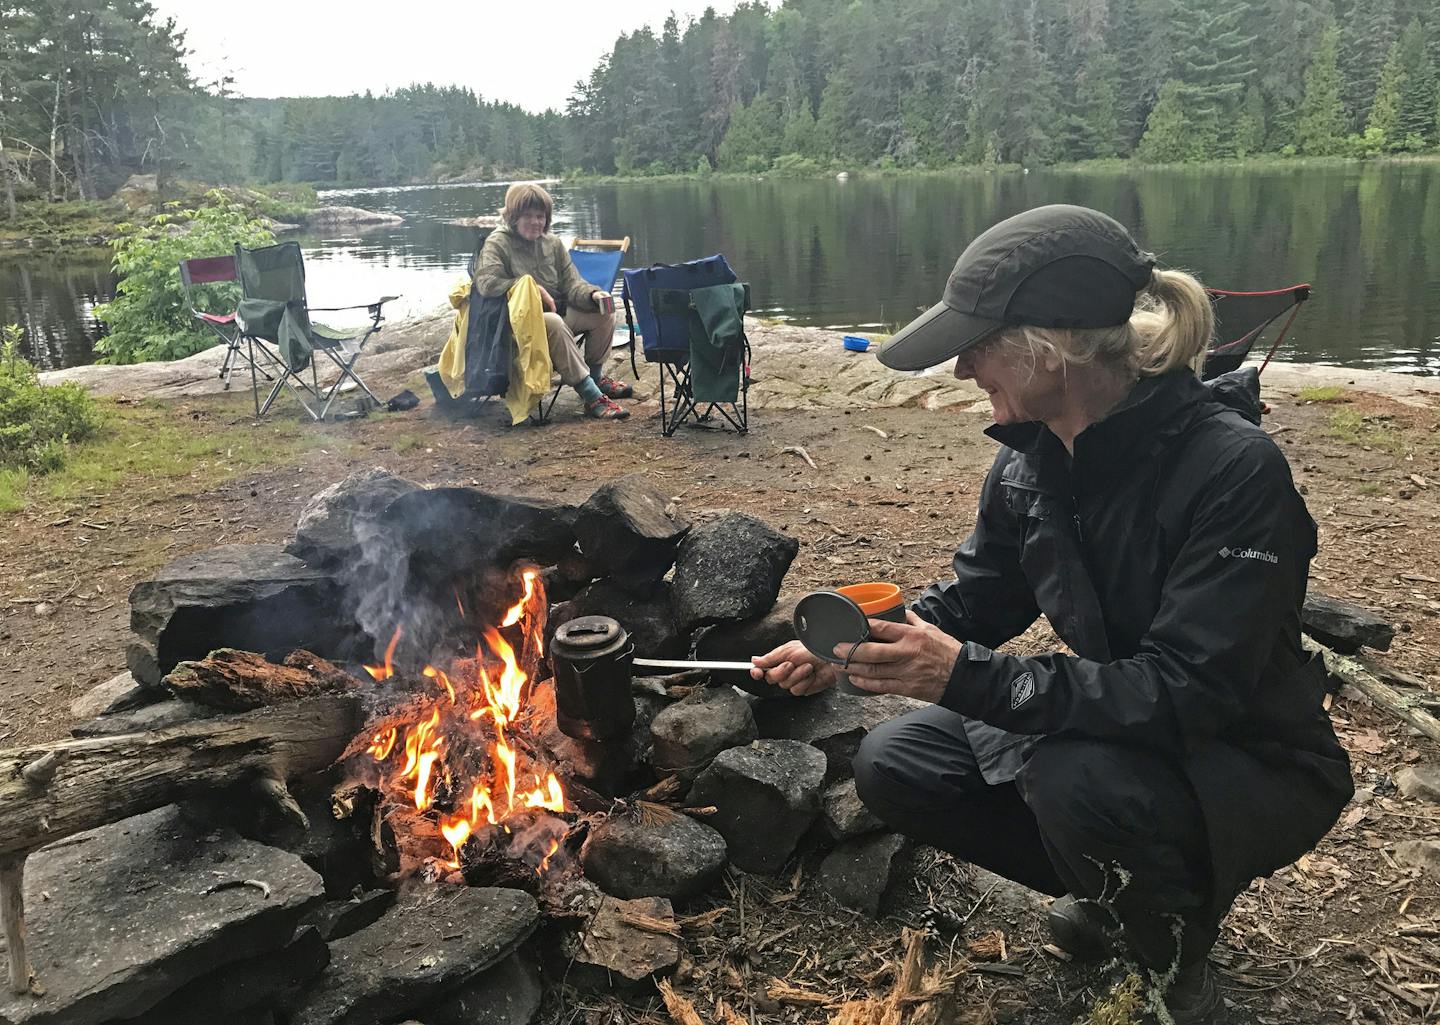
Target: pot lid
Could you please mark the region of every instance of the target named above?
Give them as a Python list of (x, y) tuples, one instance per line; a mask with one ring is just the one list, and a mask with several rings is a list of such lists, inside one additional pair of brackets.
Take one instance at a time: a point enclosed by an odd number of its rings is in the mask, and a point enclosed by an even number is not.
[(615, 644), (625, 638), (625, 630), (616, 620), (603, 616), (585, 616), (571, 620), (557, 628), (553, 642), (570, 651), (581, 653), (599, 651)]
[(869, 635), (867, 616), (852, 599), (836, 591), (822, 590), (805, 595), (797, 604), (794, 613), (794, 624), (797, 636), (812, 654), (832, 664), (844, 664), (847, 660), (834, 654), (834, 649), (841, 644), (849, 648), (867, 639)]

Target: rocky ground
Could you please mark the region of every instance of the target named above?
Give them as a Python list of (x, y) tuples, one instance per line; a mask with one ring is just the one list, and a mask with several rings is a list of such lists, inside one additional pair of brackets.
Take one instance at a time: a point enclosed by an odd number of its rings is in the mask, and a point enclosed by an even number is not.
[[(425, 399), (418, 410), (320, 426), (300, 422), (288, 406), (257, 426), (240, 396), (219, 396), (210, 354), (167, 367), (65, 371), (103, 394), (161, 398), (190, 431), (232, 441), (231, 454), (279, 422), (306, 439), (293, 458), (258, 471), (175, 474), (77, 486), (58, 499), (37, 492), (24, 510), (9, 515), (0, 550), (0, 740), (6, 745), (63, 737), (72, 699), (124, 667), (128, 592), (167, 558), (226, 542), (281, 540), (312, 493), (351, 472), (378, 464), (411, 479), (581, 500), (607, 478), (641, 473), (702, 523), (721, 508), (752, 512), (802, 542), (785, 591), (870, 579), (892, 580), (911, 591), (941, 576), (973, 518), (976, 492), (993, 453), (975, 392), (938, 374), (919, 377), (884, 372), (869, 355), (842, 354), (837, 339), (818, 332), (756, 325), (752, 431), (745, 437), (691, 428), (662, 439), (652, 398), (634, 404), (628, 422), (598, 424), (582, 420), (572, 396), (563, 396), (551, 426), (511, 428), (495, 413), (469, 422), (448, 422)], [(1364, 701), (1340, 697), (1331, 711), (1354, 762), (1358, 797), (1316, 852), (1249, 889), (1230, 918), (1217, 953), (1234, 1022), (1435, 1021), (1440, 992), (1435, 843), (1440, 843), (1440, 811), (1402, 771), (1440, 759), (1434, 746)], [(689, 959), (674, 983), (709, 1021), (720, 998), (754, 1022), (828, 1021), (832, 1012), (804, 995), (887, 988), (903, 956), (902, 927), (930, 927), (926, 964), (959, 972), (958, 995), (941, 1021), (1062, 1023), (1084, 1014), (1116, 977), (1075, 968), (1044, 952), (1043, 917), (1029, 894), (922, 850), (907, 881), (887, 896), (878, 921), (844, 911), (811, 885), (819, 865), (792, 864), (777, 878), (730, 873), (717, 900), (684, 910), (726, 909), (685, 941)], [(1440, 671), (1440, 572), (1435, 566), (1440, 461), (1434, 388), (1407, 378), (1274, 367), (1266, 371), (1269, 430), (1286, 453), (1322, 533), (1311, 588), (1374, 608), (1399, 627), (1387, 664), (1430, 680)], [(383, 397), (407, 385), (425, 395), (413, 371), (435, 357), (449, 322), (441, 316), (397, 327), (362, 365)], [(555, 1021), (663, 1021), (658, 998), (614, 996), (551, 1007)], [(1049, 641), (1040, 625), (1018, 643), (1041, 647)], [(1414, 853), (1433, 852), (1429, 875), (1413, 866)]]

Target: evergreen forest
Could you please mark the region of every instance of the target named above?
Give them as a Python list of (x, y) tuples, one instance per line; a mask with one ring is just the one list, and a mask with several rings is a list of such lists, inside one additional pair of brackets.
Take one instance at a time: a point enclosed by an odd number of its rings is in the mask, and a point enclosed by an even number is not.
[(1433, 151), (1440, 142), (1440, 6), (1418, 0), (822, 0), (742, 3), (730, 12), (629, 30), (574, 89), (564, 111), (530, 112), (461, 87), (420, 84), (379, 95), (266, 99), (236, 96), (231, 78), (197, 82), (186, 69), (184, 32), (142, 0), (0, 0), (0, 203), (22, 198), (85, 199), (107, 194), (132, 173), (155, 173), (211, 182), (389, 183), (516, 174), (814, 173), (838, 169), (1021, 165), (1112, 159), (1160, 163), (1275, 155), (1363, 157)]

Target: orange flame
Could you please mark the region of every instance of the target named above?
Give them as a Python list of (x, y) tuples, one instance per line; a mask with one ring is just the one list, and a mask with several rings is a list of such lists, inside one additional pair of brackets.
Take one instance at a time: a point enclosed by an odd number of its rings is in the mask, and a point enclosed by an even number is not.
[(456, 693), (446, 673), (430, 665), (426, 665), (421, 672), (427, 678), (436, 680), (439, 685), (448, 695), (452, 705), (456, 703)]
[(535, 585), (538, 575), (536, 571), (532, 569), (523, 572), (524, 592), (522, 598), (508, 610), (501, 624), (502, 628), (512, 626), (520, 622), (534, 596), (535, 590)]
[(390, 679), (395, 675), (392, 662), (394, 653), (402, 634), (402, 627), (397, 626), (385, 652), (383, 665), (378, 666), (366, 665), (362, 667), (375, 681), (382, 681)]
[[(494, 826), (514, 837), (508, 818), (533, 809), (563, 814), (567, 805), (560, 780), (535, 762), (523, 717), (530, 674), (541, 655), (546, 604), (538, 573), (532, 569), (523, 572), (524, 589), (521, 599), (506, 611), (500, 628), (482, 628), (472, 673), (457, 674), (427, 664), (421, 674), (437, 686), (414, 724), (375, 731), (365, 751), (376, 761), (399, 769), (382, 773), (382, 785), (423, 812), (437, 811), (439, 832), (451, 849), (450, 867), (460, 868), (460, 850), (483, 829)], [(461, 726), (477, 720), (489, 720), (489, 774), (479, 779), (470, 778), (468, 764), (469, 742), (447, 745), (447, 735), (458, 739)], [(387, 648), (384, 665), (365, 667), (375, 680), (394, 677), (393, 656), (403, 632), (398, 627)], [(560, 845), (552, 841), (538, 871), (543, 872)], [(515, 647), (499, 630), (518, 626), (519, 639)], [(436, 803), (456, 795), (453, 812)], [(533, 790), (521, 784), (522, 773), (533, 780)], [(457, 589), (454, 599), (463, 618), (465, 611)], [(460, 786), (469, 786), (469, 796), (459, 802)], [(446, 704), (440, 693), (456, 711), (441, 713)]]
[(536, 870), (537, 877), (542, 875), (547, 869), (552, 858), (559, 848), (559, 844), (558, 840), (552, 839), (550, 846), (547, 852)]

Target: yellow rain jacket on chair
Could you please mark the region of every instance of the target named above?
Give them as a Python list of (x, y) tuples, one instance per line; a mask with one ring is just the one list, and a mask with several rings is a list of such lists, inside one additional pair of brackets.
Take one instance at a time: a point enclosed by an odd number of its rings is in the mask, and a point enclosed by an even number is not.
[[(527, 275), (518, 279), (507, 293), (509, 318), (516, 345), (511, 360), (504, 402), (514, 425), (526, 419), (549, 389), (553, 370), (550, 358), (539, 289), (532, 277)], [(438, 368), (442, 380), (452, 397), (459, 398), (465, 391), (465, 341), (468, 331), (471, 282), (467, 280), (457, 284), (450, 294), (449, 301), (457, 313), (451, 333), (441, 353)]]

